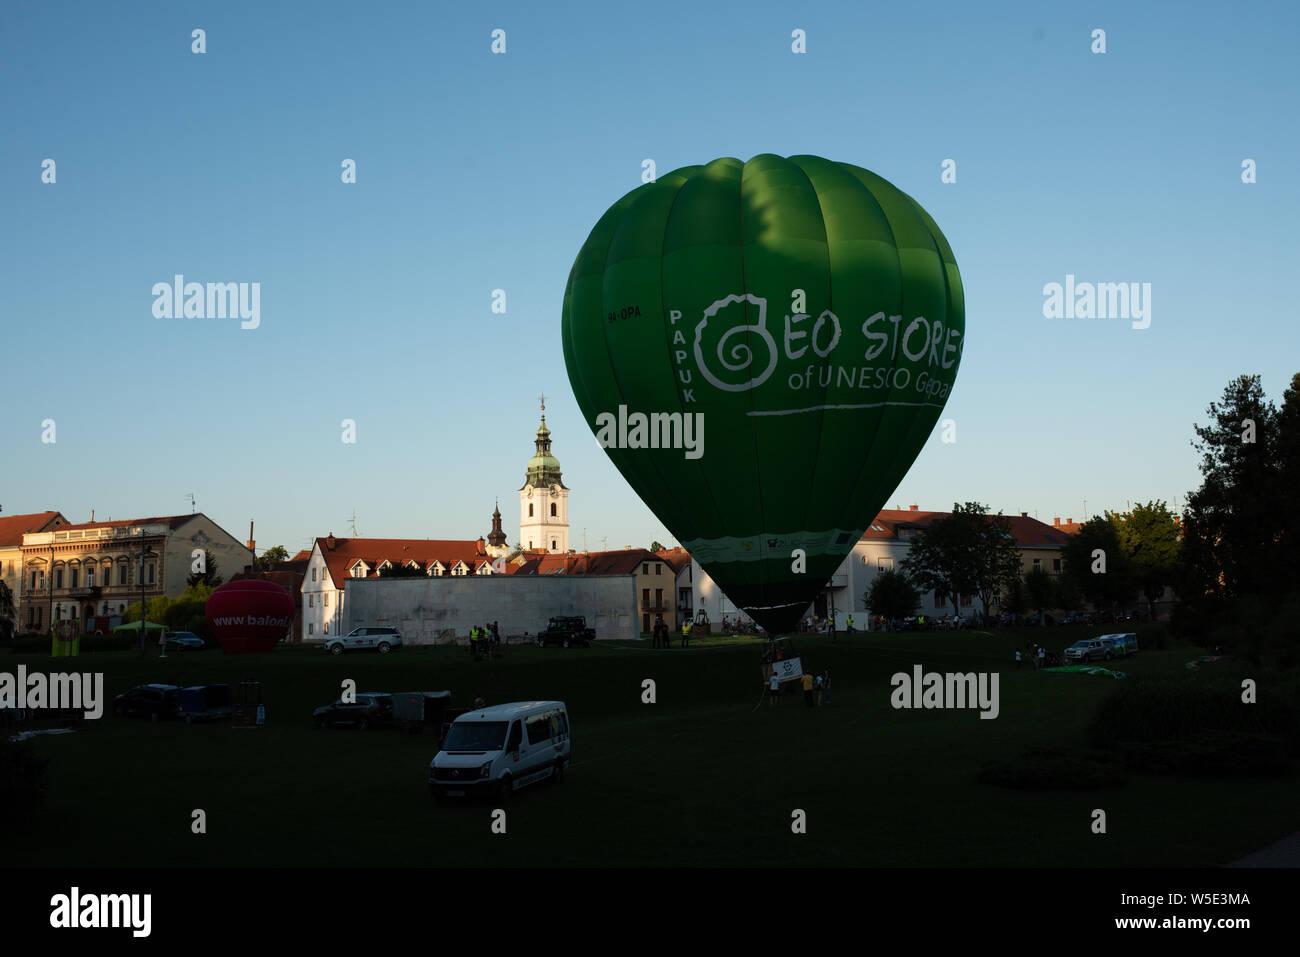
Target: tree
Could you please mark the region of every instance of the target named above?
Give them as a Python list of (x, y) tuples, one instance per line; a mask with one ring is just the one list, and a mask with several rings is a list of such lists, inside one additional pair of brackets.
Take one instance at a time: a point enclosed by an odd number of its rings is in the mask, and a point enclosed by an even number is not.
[[(1022, 558), (1019, 546), (1011, 530), (1009, 519), (1000, 512), (992, 516), (983, 514), (983, 506), (974, 505), (979, 511), (973, 514), (977, 530), (975, 563), (976, 593), (980, 597), (985, 618), (989, 618), (991, 606), (996, 605), (1004, 591), (1014, 583), (1021, 581)], [(974, 503), (968, 503), (967, 510), (971, 508)]]
[(258, 560), (259, 564), (263, 567), (289, 560), (289, 554), (286, 548), (280, 544), (269, 548), (264, 551)]
[(1053, 575), (1054, 596), (1053, 601), (1054, 606), (1068, 612), (1080, 611), (1084, 603), (1084, 598), (1076, 581), (1068, 574)]
[(1202, 485), (1189, 496), (1184, 513), (1178, 588), (1181, 600), (1172, 617), (1172, 627), (1198, 643), (1233, 650), (1265, 665), (1294, 659), (1300, 619), (1300, 555), (1296, 554), (1300, 543), (1291, 496), (1300, 481), (1300, 375), (1293, 376), (1279, 409), (1265, 398), (1259, 376), (1241, 375), (1227, 385), (1220, 400), (1208, 406), (1209, 424), (1195, 427), (1194, 447), (1201, 453)]
[(1025, 573), (1023, 581), (1026, 600), (1029, 607), (1035, 609), (1038, 613), (1041, 623), (1046, 609), (1053, 606), (1056, 592), (1052, 575), (1040, 567), (1034, 567)]
[(1202, 486), (1190, 495), (1184, 516), (1185, 582), (1190, 596), (1230, 601), (1244, 594), (1267, 594), (1286, 590), (1279, 547), (1285, 510), (1279, 507), (1280, 463), (1279, 412), (1264, 396), (1259, 376), (1241, 376), (1229, 383), (1220, 401), (1209, 405), (1210, 424), (1195, 427), (1193, 446), (1201, 455)]
[(934, 520), (911, 540), (907, 556), (902, 560), (902, 568), (909, 580), (924, 591), (934, 591), (942, 602), (952, 598), (955, 614), (959, 614), (958, 595), (974, 593), (976, 585), (973, 558), (975, 548), (974, 537), (969, 526), (957, 513), (960, 507), (954, 503), (954, 515)]
[(877, 573), (864, 597), (865, 605), (870, 612), (887, 620), (895, 620), (907, 617), (921, 604), (921, 595), (903, 571), (890, 568)]
[(186, 578), (187, 587), (202, 583), (214, 588), (223, 582), (215, 557), (212, 553), (204, 551), (204, 571), (193, 573)]
[(1132, 568), (1120, 544), (1117, 518), (1110, 513), (1087, 520), (1062, 548), (1064, 573), (1072, 579), (1085, 599), (1096, 609), (1112, 609), (1117, 604), (1122, 605), (1132, 600), (1139, 589)]
[(16, 630), (16, 612), (12, 591), (4, 581), (0, 579), (0, 642), (7, 642), (11, 640)]
[(1292, 377), (1289, 388), (1283, 392), (1283, 401), (1277, 417), (1278, 437), (1278, 479), (1275, 500), (1283, 511), (1284, 524), (1281, 529), (1278, 545), (1281, 562), (1280, 572), (1283, 582), (1292, 583), (1292, 591), (1300, 580), (1300, 522), (1296, 521), (1291, 510), (1287, 508), (1289, 496), (1300, 488), (1300, 372)]
[(393, 563), (381, 569), (377, 575), (381, 578), (399, 578), (422, 577), (426, 577), (426, 572), (417, 567), (399, 563)]
[(1009, 583), (1002, 595), (998, 605), (1000, 611), (1018, 617), (1024, 614), (1029, 607), (1027, 593), (1023, 579), (1018, 577)]
[(913, 539), (903, 565), (910, 579), (925, 591), (934, 590), (941, 600), (952, 600), (955, 615), (960, 615), (960, 597), (978, 595), (982, 601), (985, 617), (1004, 589), (1020, 576), (1020, 552), (1010, 528), (1009, 520), (1001, 514), (989, 515), (985, 505), (969, 501), (964, 505), (954, 504), (952, 514), (934, 520)]
[(659, 541), (655, 540), (650, 544), (649, 551), (656, 554), (664, 549), (664, 547)]
[(1177, 517), (1163, 501), (1152, 501), (1143, 505), (1139, 504), (1121, 517), (1116, 527), (1120, 546), (1132, 569), (1137, 585), (1145, 596), (1154, 618), (1156, 604), (1167, 586), (1175, 585), (1180, 559), (1182, 531)]

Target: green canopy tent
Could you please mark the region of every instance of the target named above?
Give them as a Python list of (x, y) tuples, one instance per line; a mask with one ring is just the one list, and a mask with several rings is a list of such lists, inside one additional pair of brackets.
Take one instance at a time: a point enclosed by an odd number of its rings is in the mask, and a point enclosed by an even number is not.
[[(114, 634), (123, 632), (138, 633), (141, 628), (141, 623), (139, 620), (132, 622), (120, 625), (113, 629)], [(146, 634), (156, 631), (166, 631), (165, 626), (154, 622), (145, 622)]]

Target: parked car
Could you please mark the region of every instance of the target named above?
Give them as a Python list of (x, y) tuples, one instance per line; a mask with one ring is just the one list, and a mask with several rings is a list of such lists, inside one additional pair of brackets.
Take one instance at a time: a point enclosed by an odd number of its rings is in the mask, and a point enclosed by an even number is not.
[(394, 693), (391, 698), (393, 705), (392, 719), (395, 726), (414, 732), (430, 728), (436, 732), (440, 730), (444, 722), (444, 715), (451, 702), (451, 691), (445, 690), (437, 692), (408, 692)]
[(313, 716), (313, 721), (317, 728), (326, 728), (339, 726), (353, 726), (363, 731), (372, 728), (387, 727), (392, 725), (393, 704), (391, 694), (383, 693), (357, 693), (352, 702), (344, 702), (341, 698), (330, 704), (316, 709)]
[(1115, 656), (1115, 651), (1109, 643), (1099, 638), (1078, 641), (1066, 648), (1064, 654), (1067, 662), (1079, 662), (1099, 660), (1109, 660)]
[(515, 791), (529, 784), (544, 781), (559, 784), (571, 759), (571, 735), (566, 706), (560, 700), (511, 703), (470, 711), (455, 719), (429, 767), (428, 779), (431, 795), (436, 799), (467, 797), (474, 794), (487, 794), (506, 799)]
[(167, 631), (164, 636), (165, 650), (202, 650), (207, 643), (202, 638), (191, 632), (185, 631)]
[(178, 696), (179, 686), (165, 684), (145, 684), (133, 688), (114, 699), (114, 711), (118, 716), (133, 717), (149, 717), (154, 720), (177, 718), (179, 702)]
[(347, 634), (327, 639), (324, 645), (326, 651), (335, 655), (340, 655), (347, 651), (375, 651), (384, 654), (402, 647), (402, 637), (395, 627), (357, 627)]
[(200, 721), (212, 721), (230, 717), (233, 712), (231, 690), (227, 683), (202, 686), (194, 686), (180, 689), (178, 693), (178, 716), (183, 718), (187, 724)]
[(1100, 636), (1099, 640), (1109, 643), (1116, 657), (1125, 657), (1137, 654), (1139, 649), (1136, 633), (1114, 633)]
[(559, 645), (565, 647), (576, 646), (589, 647), (595, 639), (595, 630), (587, 627), (584, 616), (551, 617), (546, 628), (539, 633), (537, 640), (538, 646)]

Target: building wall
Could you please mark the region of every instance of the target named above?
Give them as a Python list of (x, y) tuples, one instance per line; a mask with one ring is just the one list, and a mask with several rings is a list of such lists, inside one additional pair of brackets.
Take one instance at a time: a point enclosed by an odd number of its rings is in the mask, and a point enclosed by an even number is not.
[(636, 614), (637, 628), (642, 634), (650, 634), (657, 614), (662, 616), (669, 629), (678, 630), (681, 624), (676, 611), (676, 584), (677, 576), (672, 567), (661, 559), (651, 557), (637, 566), (635, 573)]
[(321, 554), (319, 545), (315, 545), (308, 563), (302, 586), (302, 641), (320, 641), (329, 636), (339, 634), (343, 619), (344, 589), (332, 580), (328, 567)]
[[(345, 617), (341, 627), (342, 634), (361, 626), (395, 626), (409, 645), (465, 641), (471, 626), (498, 621), (503, 641), (507, 635), (537, 634), (553, 616), (584, 615), (599, 638), (637, 639), (640, 621), (633, 617), (635, 582), (634, 575), (591, 576), (474, 575), (459, 577), (389, 579), (352, 579), (346, 583)], [(305, 635), (307, 641), (323, 639), (324, 635)]]
[[(557, 488), (553, 496), (549, 488), (539, 488), (525, 487), (520, 493), (521, 512), (520, 547), (527, 549), (542, 549), (561, 554), (567, 552), (569, 547), (569, 528), (567, 510), (569, 489)], [(550, 504), (556, 505), (556, 516), (550, 516)], [(527, 512), (531, 504), (534, 508), (534, 514), (530, 517)], [(556, 547), (550, 547), (553, 540)]]
[(20, 545), (6, 547), (0, 547), (0, 581), (7, 585), (12, 595), (14, 610), (13, 622), (17, 623), (21, 601), (22, 589), (21, 584), (22, 550)]
[(176, 597), (185, 591), (187, 578), (192, 574), (193, 549), (202, 549), (215, 560), (223, 582), (231, 580), (232, 576), (254, 561), (254, 553), (201, 512), (171, 532), (166, 541), (162, 570), (163, 578), (162, 584), (164, 595)]

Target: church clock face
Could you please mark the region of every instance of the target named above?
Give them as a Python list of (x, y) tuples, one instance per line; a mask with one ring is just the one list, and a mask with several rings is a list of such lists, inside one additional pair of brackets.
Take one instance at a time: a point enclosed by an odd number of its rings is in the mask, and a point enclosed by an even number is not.
[(530, 486), (528, 489), (526, 494), (528, 498), (531, 498), (533, 494), (533, 487)]
[(550, 487), (550, 493), (552, 497), (556, 496), (558, 493), (558, 488), (555, 484)]

